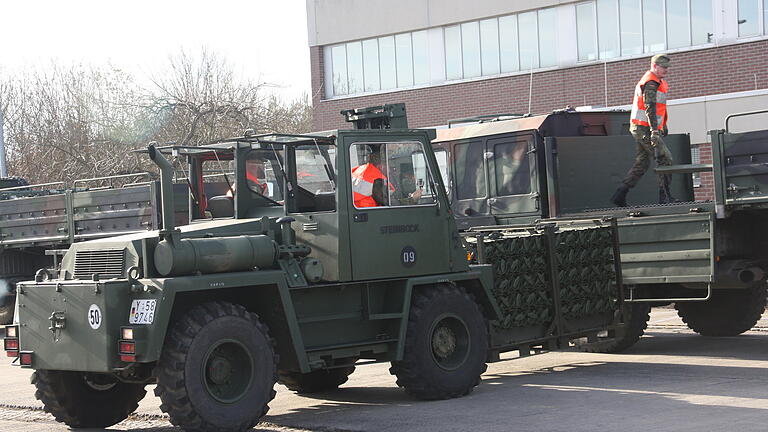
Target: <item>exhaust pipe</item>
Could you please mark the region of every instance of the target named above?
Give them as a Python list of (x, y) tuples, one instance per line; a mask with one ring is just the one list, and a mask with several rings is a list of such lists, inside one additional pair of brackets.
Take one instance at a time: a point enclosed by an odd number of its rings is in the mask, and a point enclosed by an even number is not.
[(159, 168), (160, 172), (162, 217), (162, 228), (161, 233), (166, 234), (170, 234), (174, 229), (174, 208), (173, 186), (172, 182), (173, 174), (173, 166), (156, 148), (155, 143), (150, 143), (148, 147), (148, 153), (150, 158)]
[(740, 270), (737, 275), (738, 279), (743, 283), (750, 283), (761, 280), (765, 277), (765, 273), (761, 268), (757, 267), (751, 267)]

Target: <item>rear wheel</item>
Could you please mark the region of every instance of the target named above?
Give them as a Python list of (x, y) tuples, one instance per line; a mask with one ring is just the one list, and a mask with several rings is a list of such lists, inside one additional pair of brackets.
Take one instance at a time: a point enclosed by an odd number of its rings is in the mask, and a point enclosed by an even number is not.
[(304, 374), (293, 372), (286, 372), (278, 371), (278, 376), (279, 382), (291, 390), (300, 393), (314, 393), (332, 390), (337, 388), (348, 380), (348, 376), (354, 372), (355, 366), (345, 366), (345, 367), (323, 370), (319, 370)]
[(169, 415), (171, 423), (186, 430), (234, 432), (251, 429), (269, 409), (268, 404), (275, 396), (276, 366), (277, 361), (266, 326), (260, 321), (257, 315), (246, 311), (242, 306), (224, 302), (211, 302), (193, 308), (174, 324), (168, 335), (157, 368), (158, 384), (154, 393), (162, 399), (161, 409)]
[(36, 387), (35, 397), (44, 404), (45, 411), (53, 415), (56, 420), (74, 428), (102, 428), (114, 425), (125, 419), (138, 408), (138, 402), (146, 395), (145, 384), (124, 383), (107, 374), (93, 374), (81, 372), (48, 370), (38, 370), (32, 374), (32, 382)]
[(679, 316), (692, 330), (704, 336), (735, 336), (750, 330), (757, 322), (765, 311), (766, 305), (766, 285), (764, 281), (750, 288), (744, 289), (714, 290), (710, 299), (705, 302), (690, 302), (674, 304)]
[(390, 373), (397, 375), (397, 384), (409, 394), (420, 399), (444, 399), (467, 395), (479, 383), (481, 374), (486, 370), (486, 357), (488, 345), (486, 322), (478, 306), (470, 296), (461, 288), (450, 285), (439, 285), (418, 290), (414, 295), (408, 325), (403, 359), (392, 363)]
[(597, 353), (617, 353), (625, 350), (637, 343), (647, 329), (647, 325), (650, 318), (650, 313), (651, 307), (650, 303), (632, 303), (627, 306), (628, 319), (625, 324), (623, 336), (590, 343), (582, 343), (577, 340), (576, 344), (582, 351)]

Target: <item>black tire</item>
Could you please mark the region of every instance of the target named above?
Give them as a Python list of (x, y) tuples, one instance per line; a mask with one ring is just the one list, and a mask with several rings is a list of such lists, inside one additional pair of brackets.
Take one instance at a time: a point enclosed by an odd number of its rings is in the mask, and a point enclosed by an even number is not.
[(109, 375), (103, 374), (91, 374), (83, 372), (48, 370), (38, 370), (32, 374), (31, 381), (36, 387), (35, 397), (44, 404), (44, 409), (58, 421), (64, 423), (73, 428), (105, 428), (116, 424), (125, 419), (138, 408), (138, 402), (146, 395), (145, 384), (124, 383)]
[(294, 372), (278, 371), (278, 382), (286, 386), (289, 390), (304, 394), (315, 393), (336, 389), (341, 385), (348, 381), (348, 377), (354, 372), (355, 366), (346, 366), (343, 367), (324, 370), (319, 370), (304, 374)]
[(632, 303), (627, 306), (628, 320), (625, 326), (623, 336), (619, 338), (612, 338), (590, 343), (582, 343), (578, 340), (576, 343), (580, 350), (587, 352), (598, 353), (617, 353), (625, 350), (629, 348), (639, 341), (647, 327), (650, 317), (651, 303)]
[(393, 362), (389, 372), (397, 377), (397, 385), (404, 388), (409, 395), (419, 399), (430, 400), (454, 398), (468, 394), (479, 384), (481, 375), (486, 369), (488, 338), (486, 322), (476, 302), (461, 287), (442, 285), (417, 289), (413, 297), (407, 330), (403, 360)]
[(710, 299), (705, 302), (687, 302), (674, 304), (678, 314), (690, 329), (704, 336), (736, 336), (750, 330), (758, 321), (765, 311), (766, 305), (766, 285), (764, 281), (748, 289), (714, 290)]
[(242, 431), (253, 428), (269, 409), (268, 403), (275, 397), (276, 368), (277, 360), (267, 328), (256, 314), (246, 311), (242, 306), (225, 302), (211, 302), (194, 307), (174, 323), (167, 336), (157, 368), (158, 384), (154, 393), (161, 398), (161, 409), (169, 415), (171, 423), (186, 430), (228, 432)]

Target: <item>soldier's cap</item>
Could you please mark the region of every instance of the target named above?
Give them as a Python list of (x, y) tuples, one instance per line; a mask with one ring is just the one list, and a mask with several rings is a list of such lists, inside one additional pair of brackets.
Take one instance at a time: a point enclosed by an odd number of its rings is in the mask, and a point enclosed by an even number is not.
[(653, 63), (657, 64), (661, 66), (668, 67), (670, 66), (670, 59), (667, 55), (663, 54), (658, 54), (654, 56), (653, 56), (651, 60), (652, 65)]

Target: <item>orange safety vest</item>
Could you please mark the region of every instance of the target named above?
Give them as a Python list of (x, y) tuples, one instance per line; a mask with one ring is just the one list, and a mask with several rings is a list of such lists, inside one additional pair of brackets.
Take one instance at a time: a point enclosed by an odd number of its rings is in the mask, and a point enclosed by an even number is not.
[(654, 73), (649, 70), (643, 76), (637, 84), (635, 88), (634, 96), (631, 115), (631, 123), (650, 127), (649, 121), (645, 109), (646, 107), (642, 91), (642, 87), (649, 81), (655, 81), (660, 83), (657, 93), (656, 108), (656, 114), (658, 129), (662, 131), (668, 119), (666, 105), (669, 87), (667, 81), (657, 77)]
[(375, 180), (380, 179), (386, 181), (387, 179), (377, 167), (372, 164), (368, 163), (353, 168), (352, 173), (352, 181), (353, 199), (355, 207), (375, 207), (380, 205), (373, 199), (373, 188)]
[[(257, 186), (260, 190), (261, 194), (266, 195), (268, 192), (268, 185), (260, 182), (256, 175), (250, 172), (251, 171), (246, 171), (246, 176), (247, 180), (251, 182)], [(226, 194), (227, 197), (233, 198), (234, 194), (232, 188), (229, 188)]]

